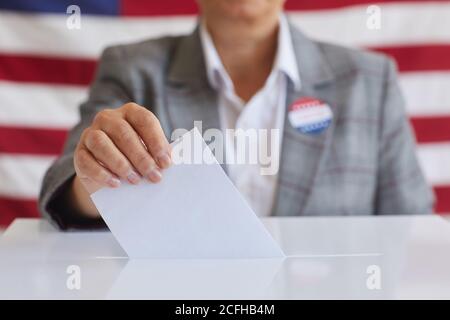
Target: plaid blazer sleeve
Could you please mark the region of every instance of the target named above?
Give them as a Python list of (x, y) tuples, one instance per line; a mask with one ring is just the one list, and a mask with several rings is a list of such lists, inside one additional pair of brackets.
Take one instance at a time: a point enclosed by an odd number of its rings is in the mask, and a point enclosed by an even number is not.
[(376, 214), (416, 214), (431, 213), (434, 200), (433, 194), (423, 175), (417, 158), (414, 135), (405, 111), (405, 104), (398, 84), (396, 67), (393, 61), (387, 58), (383, 97), (381, 101), (382, 105), (380, 109), (380, 141), (378, 153), (379, 160), (378, 164), (377, 183), (375, 210)]

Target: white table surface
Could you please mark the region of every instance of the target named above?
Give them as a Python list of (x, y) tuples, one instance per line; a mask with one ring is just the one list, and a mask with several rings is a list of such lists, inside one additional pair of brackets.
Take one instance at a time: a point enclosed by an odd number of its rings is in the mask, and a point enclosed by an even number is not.
[[(285, 259), (260, 260), (129, 260), (110, 232), (79, 232), (63, 233), (56, 230), (45, 221), (36, 219), (18, 219), (6, 230), (0, 240), (0, 299), (20, 298), (25, 299), (78, 299), (82, 298), (106, 299), (127, 298), (146, 299), (317, 299), (401, 299), (418, 298), (431, 299), (450, 298), (450, 223), (438, 216), (392, 217), (269, 218), (262, 220), (289, 257)], [(81, 290), (69, 290), (66, 283), (69, 276), (67, 268), (72, 265), (80, 266)], [(370, 276), (367, 272), (368, 266), (379, 266), (381, 289), (369, 289), (366, 282)]]

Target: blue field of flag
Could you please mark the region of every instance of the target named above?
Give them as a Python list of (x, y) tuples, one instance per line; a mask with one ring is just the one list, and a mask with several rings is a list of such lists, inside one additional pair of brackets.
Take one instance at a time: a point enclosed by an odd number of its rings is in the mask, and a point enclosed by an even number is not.
[(0, 0), (0, 10), (7, 10), (28, 13), (42, 13), (65, 14), (67, 9), (70, 5), (76, 5), (80, 7), (82, 14), (103, 15), (108, 15), (115, 16), (120, 14), (120, 0)]

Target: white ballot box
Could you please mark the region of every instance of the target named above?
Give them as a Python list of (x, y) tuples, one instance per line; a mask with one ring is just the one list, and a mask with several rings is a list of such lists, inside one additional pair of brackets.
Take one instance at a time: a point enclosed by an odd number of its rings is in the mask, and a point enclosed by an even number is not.
[(8, 228), (0, 239), (0, 299), (92, 299), (410, 299), (450, 299), (450, 223), (438, 216), (371, 216), (367, 217), (298, 217), (262, 219), (264, 225), (285, 253), (287, 257), (268, 259), (129, 259), (126, 254), (110, 232), (59, 232), (44, 220), (32, 219), (18, 219)]

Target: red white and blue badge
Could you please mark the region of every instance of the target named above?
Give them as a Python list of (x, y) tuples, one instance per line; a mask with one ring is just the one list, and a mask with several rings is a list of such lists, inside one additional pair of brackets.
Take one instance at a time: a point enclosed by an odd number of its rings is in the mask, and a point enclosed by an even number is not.
[(317, 134), (322, 132), (328, 128), (331, 123), (333, 116), (330, 106), (324, 102), (312, 97), (303, 97), (296, 101), (289, 107), (288, 116), (291, 125), (299, 132), (307, 134)]

